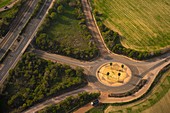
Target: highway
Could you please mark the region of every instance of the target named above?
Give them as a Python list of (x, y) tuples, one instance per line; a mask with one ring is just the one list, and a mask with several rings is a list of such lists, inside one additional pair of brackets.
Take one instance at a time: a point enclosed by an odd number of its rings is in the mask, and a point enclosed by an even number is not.
[(40, 12), (37, 17), (32, 19), (26, 27), (24, 32), (18, 36), (21, 38), (21, 42), (18, 46), (16, 50), (15, 48), (15, 51), (10, 52), (5, 59), (3, 63), (4, 65), (0, 72), (0, 85), (4, 82), (7, 76), (10, 69), (14, 68), (17, 63), (22, 55), (25, 51), (28, 46), (34, 37), (38, 29), (38, 28), (41, 24), (45, 16), (47, 11), (48, 11), (51, 4), (52, 0), (46, 0), (48, 1), (44, 3), (46, 4), (44, 5), (42, 10), (40, 10)]
[(13, 44), (17, 38), (18, 38), (21, 31), (27, 23), (31, 16), (33, 12), (35, 7), (38, 2), (37, 0), (30, 0), (26, 2), (23, 7), (19, 12), (18, 15), (11, 25), (10, 28), (9, 32), (6, 35), (3, 39), (0, 44), (0, 60), (4, 57), (6, 53), (10, 48)]
[[(158, 57), (144, 61), (140, 61), (134, 60), (125, 56), (115, 54), (110, 52), (106, 46), (104, 42), (100, 32), (96, 24), (94, 17), (92, 16), (89, 4), (86, 0), (82, 0), (83, 7), (84, 13), (86, 17), (88, 28), (89, 28), (96, 43), (100, 51), (101, 55), (102, 56), (92, 61), (82, 61), (64, 56), (48, 53), (44, 51), (38, 50), (33, 50), (32, 52), (36, 54), (40, 57), (44, 59), (50, 60), (54, 62), (57, 62), (70, 65), (74, 67), (78, 66), (83, 68), (84, 69), (86, 74), (87, 74), (87, 79), (89, 83), (88, 85), (94, 90), (98, 90), (104, 92), (119, 93), (126, 92), (134, 88), (139, 81), (144, 78), (150, 78), (149, 83), (147, 89), (149, 86), (153, 81), (157, 74), (162, 68), (168, 64), (170, 64), (170, 52), (167, 53)], [(21, 42), (16, 50), (11, 52), (7, 56), (4, 61), (5, 66), (1, 69), (0, 74), (0, 80), (1, 84), (4, 82), (8, 74), (9, 70), (15, 66), (35, 35), (38, 28), (41, 24), (42, 21), (52, 2), (52, 0), (48, 0), (45, 4), (44, 7), (36, 18), (32, 19), (27, 26), (25, 30), (19, 37), (22, 39)], [(128, 83), (123, 85), (119, 87), (109, 87), (104, 85), (97, 80), (96, 74), (96, 70), (103, 64), (109, 62), (119, 62), (123, 63), (128, 66), (129, 66), (132, 72), (132, 77)], [(55, 102), (50, 100), (48, 100), (44, 104), (44, 102), (30, 108), (26, 113), (32, 113), (40, 109), (44, 108), (44, 107), (53, 103), (57, 103), (65, 98), (65, 96), (61, 95), (60, 98), (56, 97), (52, 98), (52, 100), (56, 100)], [(71, 92), (63, 95), (74, 95), (80, 92), (82, 92), (82, 89), (78, 89), (80, 90), (75, 90), (73, 94)], [(85, 87), (83, 91), (90, 89), (86, 87)], [(131, 97), (132, 100), (136, 97)]]
[[(32, 52), (44, 59), (54, 61), (52, 62), (57, 62), (67, 64), (74, 67), (77, 66), (79, 66), (85, 69), (87, 75), (88, 83), (89, 81), (88, 86), (83, 88), (83, 91), (87, 91), (89, 92), (95, 90), (101, 91), (102, 92), (119, 93), (128, 91), (134, 88), (138, 81), (143, 78), (145, 77), (149, 77), (149, 83), (141, 90), (135, 96), (131, 96), (123, 98), (107, 98), (109, 97), (100, 98), (100, 102), (107, 103), (124, 102), (122, 101), (127, 102), (137, 98), (143, 95), (149, 88), (151, 84), (154, 80), (159, 71), (165, 66), (169, 64), (170, 64), (170, 59), (169, 57), (165, 58), (162, 58), (162, 56), (169, 55), (169, 53), (165, 54), (156, 59), (161, 59), (153, 62), (152, 60), (139, 62), (128, 60), (128, 61), (132, 63), (130, 68), (131, 70), (135, 67), (138, 67), (134, 69), (132, 78), (129, 83), (119, 87), (109, 87), (102, 84), (98, 81), (95, 75), (96, 71), (96, 69), (104, 63), (114, 61), (119, 62), (117, 61), (124, 62), (120, 60), (114, 60), (114, 55), (112, 55), (113, 58), (108, 59), (100, 58), (94, 61), (90, 62), (79, 61), (79, 60), (64, 56), (48, 53), (44, 51), (38, 50), (33, 50)], [(53, 97), (54, 98), (49, 99), (44, 102), (37, 104), (22, 113), (34, 113), (48, 106), (48, 105), (55, 104), (63, 100), (68, 96), (72, 96), (81, 92), (82, 92), (82, 89), (78, 89), (78, 90), (73, 91), (62, 95)], [(137, 71), (141, 77), (138, 77), (134, 76), (134, 72)], [(74, 91), (74, 95), (73, 93)]]
[[(115, 54), (110, 52), (107, 47), (106, 47), (102, 37), (100, 34), (100, 32), (97, 27), (95, 20), (91, 14), (90, 7), (87, 1), (88, 0), (82, 0), (84, 12), (86, 16), (87, 25), (91, 26), (90, 27), (91, 32), (93, 35), (93, 37), (97, 44), (101, 54), (102, 54), (100, 58), (97, 59), (90, 62), (84, 61), (82, 61), (64, 56), (48, 53), (44, 51), (38, 50), (33, 50), (32, 52), (44, 59), (50, 60), (54, 62), (57, 62), (67, 64), (74, 67), (77, 66), (84, 68), (87, 75), (87, 79), (89, 83), (88, 85), (92, 87), (94, 91), (95, 90), (98, 90), (103, 92), (118, 93), (126, 92), (134, 88), (138, 82), (142, 79), (148, 79), (148, 83), (139, 91), (134, 95), (136, 96), (129, 96), (125, 98), (110, 98), (106, 97), (104, 98), (100, 98), (101, 102), (110, 102), (108, 103), (117, 102), (127, 102), (140, 97), (141, 96), (147, 91), (157, 75), (160, 70), (165, 66), (169, 64), (170, 64), (170, 52), (167, 53), (158, 57), (144, 61), (140, 61), (134, 60), (125, 56)], [(125, 64), (130, 67), (131, 70), (133, 75), (131, 79), (128, 83), (123, 85), (119, 87), (109, 87), (102, 84), (97, 80), (96, 75), (96, 70), (103, 64), (109, 62), (120, 62)], [(26, 113), (33, 113), (47, 106), (47, 104), (41, 103), (37, 105), (36, 105), (24, 112)], [(48, 103), (48, 105), (54, 104), (52, 101)], [(58, 97), (54, 97), (50, 99), (53, 100), (57, 98)], [(65, 98), (63, 97), (62, 101)], [(61, 101), (60, 98), (59, 101)]]

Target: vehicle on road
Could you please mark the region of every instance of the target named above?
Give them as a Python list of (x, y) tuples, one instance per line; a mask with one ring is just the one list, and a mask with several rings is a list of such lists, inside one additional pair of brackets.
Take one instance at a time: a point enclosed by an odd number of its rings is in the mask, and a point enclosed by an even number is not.
[(97, 99), (91, 102), (92, 107), (93, 106), (98, 106), (99, 104), (99, 100)]

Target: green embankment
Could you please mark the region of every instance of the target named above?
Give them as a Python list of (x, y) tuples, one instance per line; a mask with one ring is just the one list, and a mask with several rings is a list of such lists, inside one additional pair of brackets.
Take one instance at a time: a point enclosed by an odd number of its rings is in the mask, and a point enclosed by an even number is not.
[(0, 0), (0, 8), (1, 8), (13, 2), (15, 0)]

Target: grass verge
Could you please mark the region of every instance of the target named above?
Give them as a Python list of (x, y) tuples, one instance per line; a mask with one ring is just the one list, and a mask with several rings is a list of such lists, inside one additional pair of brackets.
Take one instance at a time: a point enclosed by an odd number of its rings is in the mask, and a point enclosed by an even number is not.
[(1, 38), (8, 32), (9, 28), (10, 25), (15, 18), (22, 5), (24, 4), (26, 0), (22, 0), (20, 1), (14, 5), (11, 9), (1, 12), (0, 13), (0, 38)]
[(1, 8), (13, 2), (15, 0), (0, 0), (0, 8)]
[[(103, 106), (100, 106), (92, 109), (87, 112), (89, 113), (94, 113), (96, 111), (100, 111), (101, 113), (105, 111), (105, 112), (114, 113), (138, 113), (143, 111), (151, 107), (161, 100), (167, 93), (169, 91), (170, 87), (170, 64), (160, 71), (157, 77), (146, 94), (145, 94), (141, 97), (133, 101), (125, 103), (119, 103), (107, 104), (103, 104)], [(103, 108), (105, 109), (102, 109)]]
[(39, 111), (38, 113), (70, 113), (86, 104), (98, 98), (100, 94), (98, 93), (92, 93), (82, 92), (84, 93), (80, 93), (76, 96), (71, 96), (56, 104), (49, 106), (44, 109)]

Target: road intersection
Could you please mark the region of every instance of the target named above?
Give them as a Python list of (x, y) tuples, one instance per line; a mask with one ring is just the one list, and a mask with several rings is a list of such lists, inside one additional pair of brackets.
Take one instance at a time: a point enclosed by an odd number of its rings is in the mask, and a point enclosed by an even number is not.
[[(160, 70), (167, 65), (170, 64), (170, 54), (169, 52), (156, 58), (144, 61), (137, 61), (132, 59), (125, 56), (119, 55), (113, 53), (107, 48), (105, 43), (104, 42), (100, 32), (97, 26), (95, 19), (92, 14), (90, 6), (87, 0), (82, 0), (83, 8), (86, 19), (87, 25), (97, 45), (100, 52), (101, 56), (91, 61), (82, 61), (64, 56), (48, 53), (44, 51), (38, 50), (33, 50), (31, 51), (40, 57), (55, 62), (66, 64), (67, 64), (73, 67), (82, 67), (85, 71), (89, 85), (93, 90), (98, 90), (102, 92), (117, 93), (121, 93), (129, 91), (135, 87), (138, 82), (142, 79), (148, 79), (148, 84), (143, 88), (136, 94), (136, 97), (132, 97), (132, 96), (124, 98), (124, 101), (130, 101), (145, 93), (152, 83)], [(0, 74), (0, 79), (2, 84), (5, 79), (7, 74), (8, 74), (9, 70), (15, 66), (19, 59), (26, 49), (36, 33), (37, 29), (42, 21), (45, 14), (48, 10), (49, 7), (52, 2), (52, 0), (48, 0), (47, 5), (46, 3), (45, 7), (38, 17), (38, 18), (34, 19), (28, 24), (26, 29), (25, 30), (26, 32), (20, 35), (24, 38), (16, 50), (8, 55), (4, 61), (5, 66), (1, 69)], [(130, 68), (132, 72), (132, 76), (129, 82), (118, 87), (112, 87), (106, 86), (99, 82), (96, 76), (96, 72), (98, 68), (102, 65), (106, 63), (110, 63), (111, 62), (118, 62), (122, 63), (126, 65)], [(30, 113), (37, 111), (36, 107), (41, 106), (38, 110), (43, 108), (46, 106), (51, 104), (51, 102), (48, 102), (48, 104), (41, 103), (35, 106), (34, 106), (27, 111), (25, 112)], [(122, 102), (122, 99), (118, 99), (112, 98), (107, 100), (107, 101), (103, 99), (103, 102)], [(88, 91), (89, 87), (86, 87), (81, 89), (77, 90), (78, 92), (74, 93), (74, 95), (80, 92), (87, 91)], [(61, 97), (60, 101), (64, 99), (66, 97), (61, 95)], [(72, 95), (72, 92), (69, 93), (64, 95), (68, 96)], [(54, 99), (59, 97), (55, 97), (51, 99)], [(55, 103), (59, 102), (58, 99)]]

